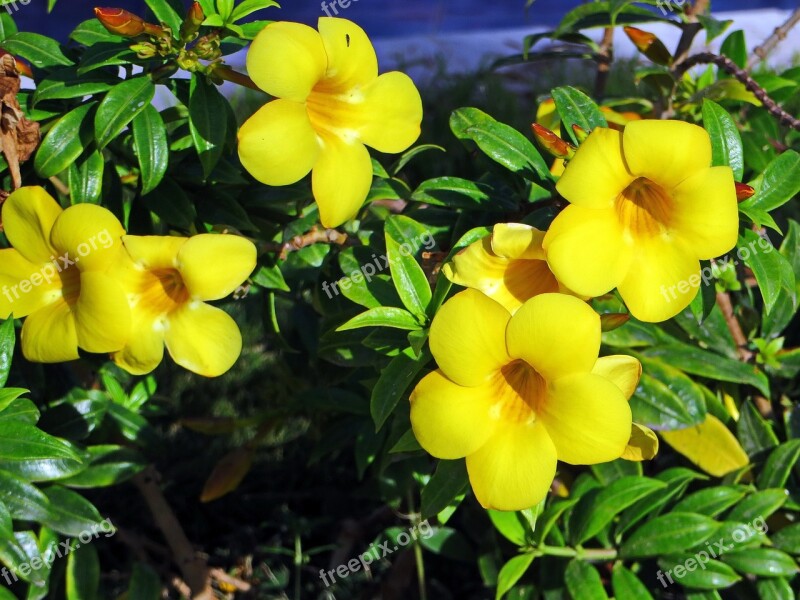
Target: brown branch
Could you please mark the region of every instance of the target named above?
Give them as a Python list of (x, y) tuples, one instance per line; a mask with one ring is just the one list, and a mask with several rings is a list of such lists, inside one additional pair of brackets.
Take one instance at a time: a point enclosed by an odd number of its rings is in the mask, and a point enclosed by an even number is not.
[(297, 251), (308, 246), (318, 243), (325, 243), (343, 246), (351, 244), (347, 234), (338, 231), (334, 229), (321, 229), (314, 226), (310, 231), (302, 235), (296, 236), (283, 244), (275, 243), (266, 244), (265, 248), (267, 252), (278, 252), (280, 260), (285, 260), (290, 252)]
[(601, 99), (605, 92), (613, 59), (613, 51), (614, 31), (614, 27), (608, 27), (604, 30), (604, 34), (596, 57), (597, 63), (597, 70), (595, 82), (595, 97)]
[(219, 66), (213, 69), (213, 74), (225, 80), (247, 88), (263, 92), (253, 81), (250, 77), (224, 66)]
[(750, 57), (747, 67), (750, 70), (761, 61), (765, 60), (768, 55), (780, 42), (786, 38), (793, 27), (800, 22), (800, 7), (797, 7), (784, 24), (776, 28), (769, 38), (768, 38), (760, 45), (754, 49), (754, 54)]
[(702, 64), (713, 64), (726, 72), (742, 83), (764, 106), (770, 114), (778, 120), (781, 124), (796, 130), (800, 132), (800, 120), (783, 110), (768, 94), (745, 70), (740, 68), (729, 58), (711, 53), (703, 52), (694, 55), (688, 58), (675, 67), (675, 73), (676, 79), (680, 79), (684, 73), (693, 67)]
[(702, 15), (707, 13), (709, 8), (710, 0), (696, 0), (692, 6), (687, 9), (686, 13), (690, 20), (690, 21), (695, 22), (697, 21), (697, 15)]
[(207, 564), (204, 560), (199, 558), (176, 516), (163, 494), (158, 484), (159, 475), (155, 468), (151, 466), (135, 476), (132, 481), (142, 495), (150, 510), (156, 524), (164, 536), (172, 552), (173, 558), (182, 573), (183, 578), (191, 589), (193, 594), (191, 598), (195, 600), (212, 600), (213, 596)]

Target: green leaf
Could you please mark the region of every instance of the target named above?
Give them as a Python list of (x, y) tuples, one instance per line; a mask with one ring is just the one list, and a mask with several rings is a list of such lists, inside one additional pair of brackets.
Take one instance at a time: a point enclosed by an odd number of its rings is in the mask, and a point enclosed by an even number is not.
[(73, 549), (68, 555), (66, 574), (66, 600), (97, 600), (100, 578), (100, 565), (97, 550), (92, 544), (82, 544), (78, 541), (72, 540), (71, 545)]
[(16, 339), (16, 335), (13, 318), (7, 318), (0, 326), (0, 388), (4, 387), (7, 381), (12, 362)]
[(96, 533), (103, 518), (94, 506), (87, 500), (75, 492), (59, 486), (53, 486), (43, 490), (49, 501), (47, 513), (41, 521), (55, 530), (67, 536), (76, 537), (87, 531)]
[(205, 178), (210, 175), (222, 155), (227, 134), (228, 119), (224, 118), (229, 109), (227, 102), (215, 85), (202, 76), (194, 73), (191, 80), (189, 108), (191, 136), (202, 165)]
[(486, 186), (472, 181), (456, 177), (447, 176), (423, 181), (411, 196), (411, 201), (429, 204), (436, 206), (446, 206), (452, 208), (474, 209), (483, 207), (488, 210), (489, 190)]
[(48, 515), (50, 508), (50, 501), (40, 490), (21, 477), (9, 472), (0, 470), (0, 500), (7, 508), (13, 518), (19, 520), (43, 521)]
[(742, 210), (753, 208), (767, 212), (771, 211), (781, 206), (800, 193), (800, 154), (793, 150), (789, 149), (776, 157), (766, 168), (762, 174), (749, 184), (756, 189), (755, 195), (740, 204)]
[(753, 272), (764, 300), (765, 312), (769, 314), (780, 296), (782, 290), (789, 290), (792, 305), (796, 299), (795, 287), (796, 283), (795, 276), (791, 263), (780, 253), (774, 251), (774, 247), (766, 240), (752, 230), (746, 229), (743, 234), (744, 239), (740, 238), (738, 253)]
[(772, 548), (750, 548), (746, 549), (730, 551), (722, 555), (720, 559), (740, 573), (751, 574), (767, 577), (783, 576), (792, 577), (797, 573), (797, 566), (794, 559), (782, 551)]
[(618, 562), (613, 568), (612, 577), (612, 584), (615, 600), (653, 600), (647, 588), (635, 574)]
[(0, 47), (10, 53), (26, 59), (38, 68), (48, 68), (60, 65), (69, 66), (75, 64), (63, 54), (57, 41), (51, 38), (36, 33), (20, 32), (8, 36), (0, 43)]
[(366, 327), (387, 327), (408, 330), (417, 330), (422, 328), (417, 319), (409, 312), (403, 309), (391, 307), (378, 307), (370, 309), (363, 313), (354, 317), (336, 329), (336, 331), (344, 331)]
[(403, 353), (394, 358), (382, 372), (372, 391), (370, 406), (370, 410), (377, 431), (381, 429), (384, 423), (393, 412), (398, 403), (421, 370), (429, 362), (431, 357), (428, 353), (423, 352), (419, 358), (412, 358)]
[(735, 507), (730, 512), (726, 518), (727, 520), (748, 523), (759, 517), (765, 519), (782, 507), (788, 498), (788, 492), (784, 489), (768, 489), (753, 493), (743, 500)]
[(163, 178), (157, 187), (148, 194), (142, 197), (143, 204), (156, 215), (168, 223), (187, 230), (192, 227), (197, 216), (197, 210), (192, 200), (178, 183), (171, 176)]
[(159, 21), (168, 25), (174, 34), (178, 34), (183, 19), (176, 9), (176, 6), (167, 0), (145, 0), (148, 6)]
[(465, 493), (469, 488), (469, 483), (465, 461), (461, 460), (440, 460), (434, 474), (421, 492), (421, 512), (423, 520), (434, 517), (445, 509), (459, 496)]
[(63, 69), (51, 74), (39, 83), (33, 97), (33, 105), (45, 100), (81, 98), (108, 91), (120, 80), (116, 77), (103, 72), (87, 76), (79, 76), (75, 67)]
[(507, 592), (511, 590), (528, 569), (534, 560), (534, 555), (530, 553), (526, 553), (514, 557), (504, 564), (498, 575), (497, 584), (497, 590), (495, 600), (500, 600)]
[(796, 555), (800, 555), (800, 523), (796, 523), (784, 527), (770, 536), (772, 542), (775, 547), (785, 552)]
[(576, 599), (585, 600), (607, 600), (608, 598), (601, 580), (600, 575), (593, 565), (587, 562), (579, 559), (573, 559), (567, 566), (564, 576), (566, 585), (571, 597)]
[(99, 488), (117, 485), (129, 479), (146, 467), (147, 463), (144, 457), (137, 451), (133, 449), (115, 445), (100, 445), (87, 448), (88, 458), (86, 462), (86, 468), (76, 475), (59, 481), (62, 485), (74, 488)]
[(97, 150), (92, 150), (77, 163), (73, 163), (68, 170), (68, 180), (70, 192), (70, 197), (72, 204), (87, 203), (99, 203), (102, 191), (103, 177), (105, 163), (102, 153)]
[(18, 31), (17, 27), (11, 15), (6, 12), (0, 12), (0, 40), (4, 40)]
[(771, 452), (761, 472), (758, 477), (758, 487), (761, 489), (774, 488), (784, 488), (793, 467), (800, 456), (800, 440), (796, 439), (782, 444)]
[(749, 400), (745, 400), (740, 407), (740, 417), (737, 423), (737, 436), (741, 442), (742, 446), (749, 456), (754, 456), (760, 452), (779, 445), (779, 441), (772, 428), (772, 425), (761, 416), (753, 401)]
[(756, 582), (756, 586), (760, 600), (795, 600), (795, 594), (790, 584), (785, 578), (777, 577), (769, 577), (771, 578), (759, 579)]
[(149, 106), (155, 94), (155, 88), (149, 77), (139, 76), (125, 81), (117, 85), (105, 96), (97, 110), (95, 117), (95, 137), (99, 148), (103, 148), (121, 133), (124, 128), (139, 114)]
[(74, 29), (69, 38), (80, 44), (88, 47), (100, 42), (108, 42), (119, 43), (123, 41), (123, 37), (110, 33), (98, 19), (94, 18), (82, 22)]
[(553, 99), (566, 131), (572, 140), (577, 143), (577, 138), (571, 126), (575, 123), (587, 132), (589, 132), (598, 127), (608, 127), (606, 120), (596, 103), (585, 94), (570, 86), (565, 86), (552, 89)]
[(34, 166), (39, 176), (43, 178), (48, 178), (56, 175), (67, 169), (81, 154), (92, 138), (90, 114), (97, 102), (88, 102), (72, 110), (59, 119), (49, 130), (37, 152), (34, 161)]
[(133, 565), (133, 569), (127, 596), (130, 600), (160, 600), (161, 596), (161, 581), (159, 576), (152, 568), (145, 564), (137, 562)]
[(745, 496), (747, 488), (739, 486), (718, 486), (700, 490), (686, 496), (672, 508), (673, 511), (680, 512), (689, 512), (701, 514), (713, 517), (718, 515), (735, 504)]
[(0, 420), (0, 469), (25, 477), (28, 481), (47, 481), (73, 475), (82, 469), (82, 457), (64, 442), (43, 432), (31, 424), (17, 420)]
[(648, 426), (666, 430), (680, 429), (704, 422), (706, 411), (705, 401), (701, 389), (685, 374), (661, 361), (650, 360), (642, 355), (641, 359), (645, 368), (636, 391), (630, 401), (635, 420)]
[(518, 546), (524, 546), (527, 541), (529, 527), (519, 512), (509, 511), (500, 511), (491, 509), (486, 512), (495, 528), (507, 539), (512, 543)]
[(134, 147), (140, 167), (142, 188), (141, 194), (146, 195), (157, 187), (167, 171), (169, 159), (169, 151), (166, 127), (160, 114), (152, 105), (148, 104), (145, 109), (133, 119), (133, 135)]
[(235, 22), (257, 11), (272, 7), (279, 7), (279, 4), (273, 0), (245, 0), (234, 8), (228, 19), (228, 22)]
[(730, 166), (734, 173), (735, 181), (742, 181), (744, 166), (744, 153), (740, 134), (737, 125), (727, 110), (707, 98), (703, 103), (702, 113), (703, 117), (703, 125), (710, 135), (712, 146), (712, 166)]
[(660, 580), (663, 586), (673, 583), (678, 583), (688, 588), (699, 590), (710, 590), (728, 588), (742, 579), (732, 568), (720, 561), (708, 558), (708, 553), (703, 549), (704, 554), (682, 554), (667, 556), (658, 560), (658, 565), (663, 572)]
[(721, 54), (729, 58), (739, 67), (743, 69), (746, 68), (749, 53), (748, 52), (743, 30), (737, 30), (729, 34), (723, 42), (720, 49)]
[(388, 266), (383, 264), (389, 260), (385, 256), (379, 257), (368, 247), (352, 247), (340, 252), (338, 256), (339, 265), (345, 276), (337, 281), (331, 283), (323, 282), (322, 289), (330, 300), (340, 292), (349, 300), (367, 308), (375, 308), (383, 306), (394, 306), (402, 304), (389, 275), (379, 273)]
[(415, 249), (415, 241), (401, 237), (401, 233), (396, 226), (396, 220), (405, 218), (400, 216), (388, 219), (386, 224), (385, 239), (388, 259), (393, 281), (397, 292), (404, 306), (422, 322), (426, 321), (426, 311), (432, 297), (431, 289), (424, 271), (414, 257)]
[(570, 520), (570, 537), (574, 543), (580, 544), (596, 535), (613, 520), (615, 516), (644, 497), (653, 492), (666, 487), (665, 483), (657, 480), (644, 477), (629, 476), (618, 479), (601, 489), (591, 491), (584, 495), (573, 511)]
[(701, 515), (689, 513), (672, 512), (648, 521), (637, 529), (624, 543), (620, 549), (620, 556), (624, 558), (642, 558), (679, 552), (702, 543), (714, 535), (720, 527), (719, 523), (708, 517)]
[(136, 55), (129, 49), (129, 44), (112, 42), (99, 42), (88, 48), (81, 58), (77, 71), (78, 75), (82, 76), (99, 68), (129, 64), (132, 61), (136, 60)]

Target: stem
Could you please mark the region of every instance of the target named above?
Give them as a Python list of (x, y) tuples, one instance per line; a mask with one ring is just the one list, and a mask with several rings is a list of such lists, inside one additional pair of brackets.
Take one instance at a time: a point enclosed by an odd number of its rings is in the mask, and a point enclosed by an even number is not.
[(218, 66), (213, 71), (213, 73), (222, 79), (253, 90), (262, 91), (253, 81), (250, 77), (246, 75), (233, 70), (228, 67), (222, 66)]
[(607, 83), (613, 58), (613, 51), (614, 31), (614, 27), (607, 27), (604, 32), (599, 51), (597, 55), (597, 72), (595, 82), (595, 95), (599, 100), (603, 97)]
[[(414, 539), (414, 551), (417, 574), (417, 581), (420, 600), (427, 600), (427, 594), (425, 580), (425, 569), (422, 548), (419, 539)], [(421, 521), (421, 514), (415, 511), (414, 504), (414, 498), (410, 490), (408, 493), (408, 501), (411, 520), (414, 528), (419, 529), (419, 525)]]
[(787, 37), (790, 31), (800, 20), (800, 7), (797, 7), (784, 24), (776, 28), (769, 38), (768, 38), (760, 45), (754, 49), (754, 53), (748, 62), (747, 66), (750, 70), (761, 61), (765, 60), (768, 55), (781, 41)]
[(604, 561), (615, 560), (617, 557), (617, 549), (590, 549), (566, 547), (559, 547), (540, 545), (537, 548), (540, 555), (554, 556), (579, 559), (589, 561)]

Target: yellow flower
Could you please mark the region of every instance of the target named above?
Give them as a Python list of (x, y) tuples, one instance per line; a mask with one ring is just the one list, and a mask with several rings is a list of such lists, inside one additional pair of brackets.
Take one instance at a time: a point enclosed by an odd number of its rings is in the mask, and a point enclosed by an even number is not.
[(153, 370), (163, 358), (165, 344), (174, 361), (188, 370), (207, 377), (219, 376), (231, 368), (240, 355), (242, 344), (241, 334), (234, 320), (226, 312), (203, 302), (223, 299), (245, 281), (256, 266), (256, 248), (249, 240), (235, 235), (202, 234), (189, 238), (162, 236), (123, 236), (123, 243), (131, 259), (123, 277), (132, 311), (133, 333), (127, 345), (111, 357), (119, 366), (134, 374), (144, 374)]
[(439, 310), (431, 326), (430, 347), (440, 369), (422, 379), (411, 394), (411, 424), (421, 446), (433, 456), (447, 460), (465, 457), (470, 481), (477, 498), (484, 507), (505, 510), (520, 510), (534, 505), (544, 498), (555, 476), (557, 459), (575, 465), (594, 464), (618, 459), (625, 451), (632, 429), (631, 411), (627, 401), (637, 384), (642, 368), (637, 360), (628, 356), (598, 357), (601, 333), (600, 318), (586, 303), (572, 296), (544, 293), (525, 302), (513, 316), (499, 304), (476, 290), (467, 290), (454, 296)]
[(683, 122), (644, 120), (627, 123), (623, 132), (597, 128), (580, 147), (557, 184), (557, 191), (571, 203), (553, 222), (543, 241), (550, 268), (559, 280), (575, 292), (588, 296), (602, 295), (616, 287), (632, 314), (640, 320), (654, 322), (666, 320), (682, 311), (695, 296), (700, 282), (700, 259), (711, 259), (731, 250), (737, 241), (738, 211), (733, 174), (729, 167), (711, 167), (711, 140), (703, 128)]
[(269, 25), (255, 38), (247, 57), (247, 68), (252, 79), (261, 89), (278, 99), (268, 103), (243, 124), (239, 132), (239, 154), (243, 165), (256, 179), (268, 185), (277, 186), (296, 183), (311, 171), (313, 192), (319, 208), (321, 222), (326, 227), (335, 227), (354, 217), (366, 199), (372, 180), (372, 163), (365, 144), (381, 152), (396, 153), (404, 151), (419, 137), (422, 114), (421, 98), (411, 79), (403, 73), (391, 72), (379, 76), (376, 54), (365, 32), (351, 21), (337, 18), (320, 18), (317, 31), (300, 23), (276, 22)]
[(130, 333), (131, 317), (123, 289), (109, 272), (124, 253), (120, 240), (125, 231), (117, 218), (109, 211), (96, 205), (80, 204), (63, 210), (42, 187), (23, 187), (11, 194), (3, 205), (2, 218), (6, 236), (13, 248), (0, 250), (0, 318), (26, 317), (21, 336), (23, 354), (28, 360), (46, 363), (67, 361), (79, 358), (78, 347), (93, 353), (111, 352), (123, 347)]
[(539, 294), (559, 291), (569, 293), (567, 289), (560, 285), (546, 263), (542, 243), (544, 232), (527, 225), (512, 223), (501, 223), (494, 226), (492, 235), (472, 243), (457, 254), (452, 261), (444, 265), (443, 272), (452, 283), (478, 290), (502, 305), (511, 313), (515, 312), (525, 301)]

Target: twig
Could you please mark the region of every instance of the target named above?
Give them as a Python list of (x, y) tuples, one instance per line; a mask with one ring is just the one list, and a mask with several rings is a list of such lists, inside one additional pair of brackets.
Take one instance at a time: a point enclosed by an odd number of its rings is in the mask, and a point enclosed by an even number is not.
[(249, 592), (252, 586), (247, 582), (235, 577), (232, 577), (220, 568), (211, 568), (210, 573), (211, 577), (220, 582), (228, 585), (242, 592)]
[(614, 27), (608, 27), (604, 30), (604, 34), (596, 57), (597, 63), (597, 70), (595, 82), (595, 98), (602, 98), (604, 94), (613, 60), (613, 51), (614, 31)]
[(222, 79), (239, 85), (251, 89), (263, 92), (253, 81), (250, 77), (246, 75), (233, 70), (227, 67), (221, 66), (217, 66), (213, 71), (214, 74)]
[(314, 227), (308, 232), (302, 235), (296, 236), (290, 240), (282, 244), (276, 244), (272, 243), (266, 245), (266, 251), (271, 252), (279, 252), (279, 260), (285, 260), (290, 252), (297, 251), (308, 246), (318, 243), (325, 243), (343, 246), (350, 244), (349, 239), (347, 234), (338, 231), (334, 229), (321, 229)]
[(684, 73), (693, 67), (702, 64), (714, 64), (738, 80), (762, 103), (769, 113), (775, 117), (781, 124), (796, 130), (800, 132), (800, 120), (785, 111), (770, 97), (766, 91), (754, 81), (747, 72), (739, 67), (729, 58), (711, 53), (703, 52), (694, 55), (688, 58), (675, 67), (675, 73), (676, 79), (680, 79)]
[(135, 476), (132, 481), (144, 498), (157, 525), (164, 536), (172, 552), (173, 557), (192, 593), (193, 600), (213, 600), (213, 593), (210, 584), (206, 562), (197, 556), (181, 525), (158, 485), (159, 476), (154, 467), (150, 466), (142, 472)]
[(694, 4), (687, 9), (686, 13), (690, 20), (693, 22), (697, 21), (697, 15), (702, 15), (708, 12), (710, 0), (696, 0)]
[(750, 58), (747, 66), (749, 71), (761, 61), (765, 60), (769, 53), (783, 40), (787, 37), (790, 31), (800, 20), (800, 7), (797, 7), (784, 24), (776, 28), (769, 38), (768, 38), (760, 45), (754, 49), (754, 53)]

